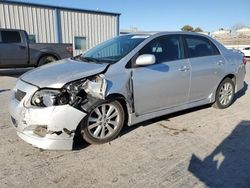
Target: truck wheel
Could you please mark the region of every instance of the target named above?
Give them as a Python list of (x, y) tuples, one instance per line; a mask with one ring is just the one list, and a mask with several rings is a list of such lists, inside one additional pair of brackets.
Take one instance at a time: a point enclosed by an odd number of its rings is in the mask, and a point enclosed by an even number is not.
[(220, 84), (216, 92), (215, 100), (215, 104), (214, 102), (213, 107), (217, 108), (222, 109), (229, 107), (233, 102), (235, 94), (235, 85), (231, 78), (225, 78)]
[(44, 64), (50, 63), (58, 60), (54, 57), (49, 55), (50, 56), (45, 56), (40, 59), (38, 65), (39, 66), (46, 65)]
[(94, 144), (100, 144), (108, 142), (112, 140), (117, 137), (117, 136), (120, 132), (123, 126), (124, 122), (124, 110), (121, 104), (117, 101), (105, 101), (103, 102), (98, 104), (94, 107), (92, 109), (85, 118), (82, 125), (81, 130), (84, 140), (89, 143)]

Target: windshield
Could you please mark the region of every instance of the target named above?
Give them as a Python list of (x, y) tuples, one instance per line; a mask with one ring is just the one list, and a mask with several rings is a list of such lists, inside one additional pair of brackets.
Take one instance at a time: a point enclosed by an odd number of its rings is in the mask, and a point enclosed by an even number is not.
[(116, 63), (130, 52), (143, 41), (148, 37), (150, 36), (146, 35), (124, 35), (122, 36), (116, 37), (100, 44), (86, 52), (86, 53), (80, 56), (81, 61), (95, 62)]

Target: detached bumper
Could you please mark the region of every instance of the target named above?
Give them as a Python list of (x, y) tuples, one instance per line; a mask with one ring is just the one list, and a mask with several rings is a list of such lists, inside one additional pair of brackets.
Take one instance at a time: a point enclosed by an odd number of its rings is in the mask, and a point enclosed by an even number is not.
[(17, 131), (17, 135), (23, 140), (28, 143), (36, 147), (41, 148), (47, 150), (72, 150), (73, 140), (74, 139), (70, 138), (66, 139), (67, 138), (62, 139), (54, 138), (56, 139), (50, 138), (40, 138), (31, 134), (25, 133), (26, 132), (21, 132)]
[(75, 133), (75, 131), (80, 122), (86, 115), (85, 113), (81, 111), (76, 109), (69, 105), (56, 106), (48, 107), (26, 107), (25, 104), (30, 98), (37, 89), (35, 87), (21, 81), (18, 81), (16, 87), (21, 90), (27, 93), (25, 97), (19, 102), (15, 97), (15, 89), (13, 90), (9, 104), (9, 110), (13, 124), (16, 129), (18, 136), (25, 141), (39, 148), (45, 149), (56, 150), (71, 150), (73, 146), (73, 140)]

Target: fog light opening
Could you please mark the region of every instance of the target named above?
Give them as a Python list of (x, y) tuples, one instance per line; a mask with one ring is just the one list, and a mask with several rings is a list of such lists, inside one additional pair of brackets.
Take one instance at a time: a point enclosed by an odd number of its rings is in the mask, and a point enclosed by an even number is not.
[(47, 126), (43, 125), (42, 126), (38, 126), (34, 129), (33, 133), (41, 137), (45, 137), (47, 133)]

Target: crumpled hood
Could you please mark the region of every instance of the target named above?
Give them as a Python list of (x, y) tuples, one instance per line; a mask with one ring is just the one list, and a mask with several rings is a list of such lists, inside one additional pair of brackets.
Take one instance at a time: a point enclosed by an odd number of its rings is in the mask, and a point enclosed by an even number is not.
[(60, 88), (67, 83), (72, 81), (90, 76), (100, 73), (105, 70), (108, 65), (108, 64), (105, 63), (101, 64), (84, 62), (80, 61), (76, 61), (71, 59), (63, 59), (65, 60), (56, 61), (58, 62), (48, 64), (34, 69), (24, 74), (19, 78), (22, 79), (22, 80), (37, 86), (41, 88), (43, 87), (54, 88)]

